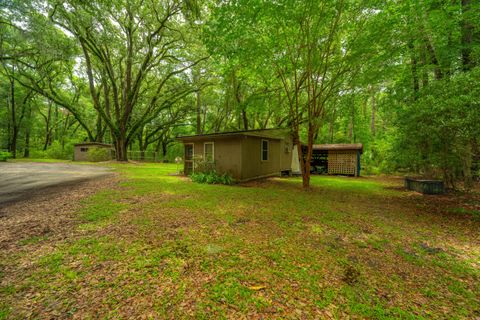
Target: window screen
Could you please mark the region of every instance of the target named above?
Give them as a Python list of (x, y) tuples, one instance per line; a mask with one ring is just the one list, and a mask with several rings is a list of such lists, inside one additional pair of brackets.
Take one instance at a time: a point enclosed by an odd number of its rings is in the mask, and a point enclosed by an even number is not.
[(214, 146), (213, 142), (209, 142), (204, 144), (204, 159), (207, 161), (213, 161), (214, 159)]
[(269, 158), (269, 141), (267, 140), (262, 140), (261, 156), (262, 161), (267, 161)]

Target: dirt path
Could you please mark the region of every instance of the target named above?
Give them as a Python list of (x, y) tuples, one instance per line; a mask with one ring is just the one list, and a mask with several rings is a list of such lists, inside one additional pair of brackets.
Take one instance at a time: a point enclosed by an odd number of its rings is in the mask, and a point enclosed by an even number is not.
[(45, 187), (36, 191), (29, 191), (28, 197), (20, 200), (17, 198), (15, 202), (11, 202), (0, 204), (0, 250), (4, 252), (14, 250), (26, 241), (33, 241), (48, 237), (49, 240), (54, 241), (63, 239), (69, 236), (73, 229), (73, 225), (77, 224), (78, 220), (74, 213), (81, 206), (81, 200), (105, 188), (112, 187), (117, 183), (118, 179), (116, 175), (109, 173), (108, 177), (100, 179), (95, 179), (87, 181), (81, 181), (74, 184), (63, 184), (55, 186)]

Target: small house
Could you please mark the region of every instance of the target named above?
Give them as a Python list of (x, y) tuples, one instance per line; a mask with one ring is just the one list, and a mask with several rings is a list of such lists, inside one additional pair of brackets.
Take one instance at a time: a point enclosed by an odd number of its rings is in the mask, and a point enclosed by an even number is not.
[(88, 151), (92, 149), (98, 148), (107, 149), (111, 151), (113, 150), (113, 146), (111, 144), (107, 144), (96, 142), (88, 142), (84, 143), (74, 144), (74, 161), (89, 161), (88, 155)]
[(216, 171), (222, 174), (227, 173), (237, 181), (246, 181), (265, 177), (278, 176), (282, 174), (291, 172), (293, 148), (291, 136), (288, 130), (280, 129), (265, 129), (261, 130), (252, 130), (196, 135), (178, 137), (177, 139), (184, 143), (184, 173), (187, 175), (195, 171), (195, 162), (200, 160), (213, 162)]
[[(312, 146), (313, 152), (311, 161), (312, 173), (316, 173), (320, 174), (324, 173), (334, 175), (346, 175), (359, 176), (361, 167), (360, 164), (360, 158), (363, 151), (363, 145), (359, 143), (355, 144), (315, 144)], [(306, 156), (306, 146), (302, 146), (304, 157)]]

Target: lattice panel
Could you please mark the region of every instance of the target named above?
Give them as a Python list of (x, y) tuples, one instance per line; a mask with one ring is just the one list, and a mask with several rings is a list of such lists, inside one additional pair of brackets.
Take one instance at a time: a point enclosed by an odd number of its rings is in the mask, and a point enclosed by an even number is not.
[(356, 151), (329, 151), (328, 156), (328, 174), (339, 174), (352, 175), (356, 175), (357, 165), (357, 158), (356, 160), (357, 155)]

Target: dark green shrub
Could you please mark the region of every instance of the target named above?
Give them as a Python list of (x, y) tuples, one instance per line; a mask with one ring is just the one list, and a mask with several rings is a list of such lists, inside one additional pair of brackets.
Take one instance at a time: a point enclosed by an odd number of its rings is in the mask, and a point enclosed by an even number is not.
[(207, 161), (200, 157), (194, 160), (194, 164), (195, 172), (190, 175), (191, 180), (198, 183), (214, 184), (218, 184), (231, 185), (233, 182), (233, 178), (226, 173), (219, 175), (216, 171), (215, 166), (215, 162), (211, 161)]
[(233, 178), (229, 175), (225, 173), (226, 174), (220, 175), (215, 172), (216, 171), (212, 171), (207, 173), (200, 172), (196, 172), (191, 174), (190, 177), (193, 181), (199, 183), (214, 184), (218, 184), (231, 185), (233, 182)]
[(12, 157), (11, 153), (9, 152), (0, 151), (0, 161), (6, 161)]
[(92, 162), (96, 162), (107, 161), (112, 159), (111, 150), (106, 148), (89, 148), (87, 152), (87, 160)]

